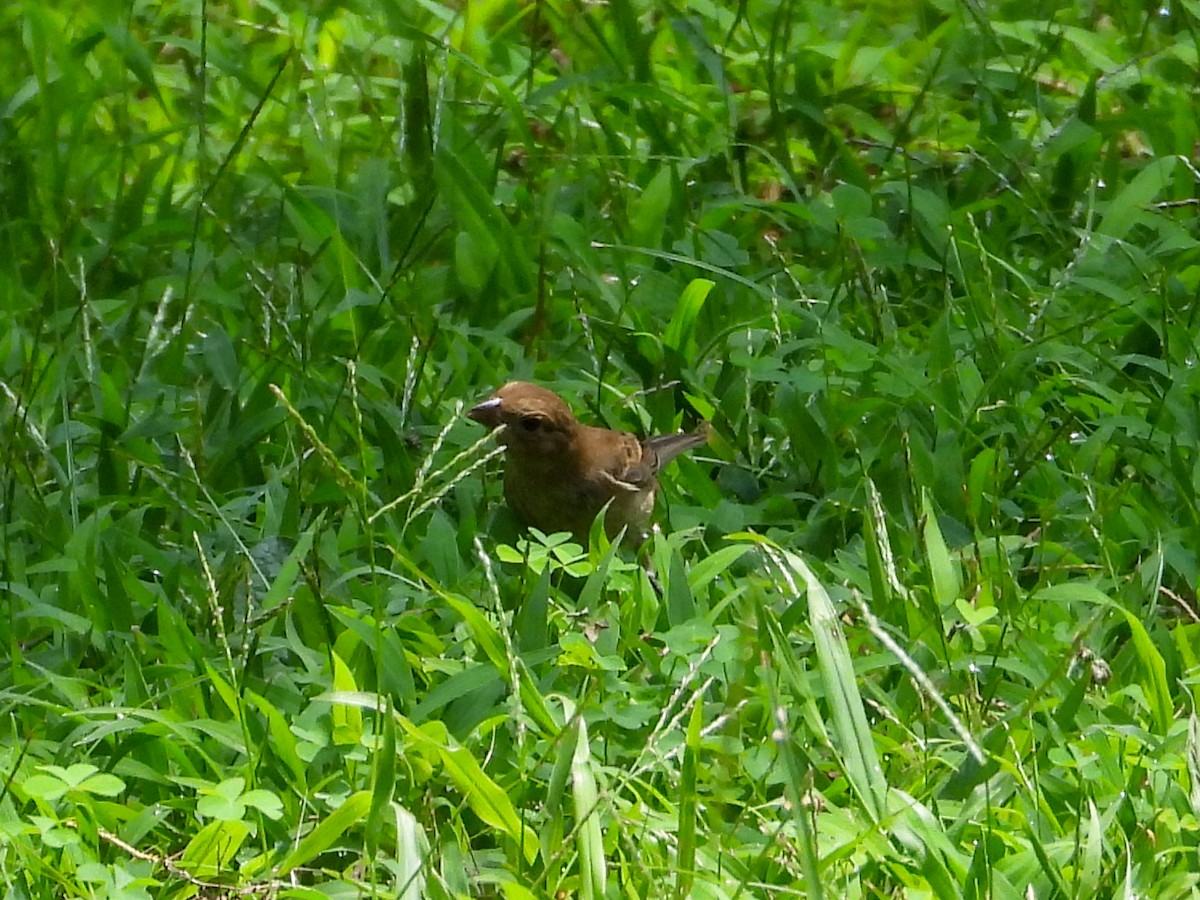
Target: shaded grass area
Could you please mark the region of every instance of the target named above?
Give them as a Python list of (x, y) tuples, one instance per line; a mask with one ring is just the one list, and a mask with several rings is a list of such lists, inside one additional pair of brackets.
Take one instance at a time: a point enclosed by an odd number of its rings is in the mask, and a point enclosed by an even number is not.
[[(1143, 11), (1124, 6), (751, 4), (690, 9), (620, 1), (350, 6), (297, 11), (252, 4), (14, 5), (0, 13), (0, 208), (0, 570), (8, 661), (0, 677), (0, 872), (12, 896), (346, 895), (371, 889), (397, 896), (992, 896), (1195, 896), (1200, 779), (1197, 473), (1195, 9)], [(554, 385), (586, 420), (648, 434), (711, 419), (711, 446), (671, 466), (649, 554), (662, 589), (615, 549), (519, 535), (502, 505), (492, 444), (461, 410), (512, 376)]]

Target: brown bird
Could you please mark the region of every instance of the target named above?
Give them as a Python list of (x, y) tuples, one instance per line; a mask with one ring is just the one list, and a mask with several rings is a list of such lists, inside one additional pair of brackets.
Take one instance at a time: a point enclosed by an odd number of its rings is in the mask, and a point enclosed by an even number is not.
[(658, 486), (657, 472), (679, 454), (708, 441), (710, 428), (706, 421), (696, 432), (653, 437), (643, 441), (629, 433), (580, 424), (566, 403), (556, 393), (532, 383), (513, 381), (499, 388), (493, 395), (468, 411), (467, 416), (491, 429), (504, 425), (499, 441), (506, 446), (504, 484), (506, 501), (521, 521), (546, 533), (569, 532), (584, 544), (594, 519), (610, 500), (604, 528), (611, 539), (626, 527), (626, 543), (640, 544), (652, 511)]

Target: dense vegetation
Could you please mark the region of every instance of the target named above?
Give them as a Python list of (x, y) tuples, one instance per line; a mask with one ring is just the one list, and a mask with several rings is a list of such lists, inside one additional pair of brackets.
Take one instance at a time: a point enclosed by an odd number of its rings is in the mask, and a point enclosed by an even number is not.
[[(856, 3), (519, 0), (288, 5), (17, 0), (0, 10), (0, 590), (7, 661), (0, 670), (0, 883), (10, 897), (929, 897), (1200, 897), (1200, 624), (1195, 593), (1200, 542), (1199, 175), (1200, 3)], [(554, 385), (584, 419), (647, 434), (713, 421), (713, 443), (671, 467), (649, 556), (659, 585), (629, 553), (520, 534), (503, 506), (494, 443), (461, 411), (511, 376)]]

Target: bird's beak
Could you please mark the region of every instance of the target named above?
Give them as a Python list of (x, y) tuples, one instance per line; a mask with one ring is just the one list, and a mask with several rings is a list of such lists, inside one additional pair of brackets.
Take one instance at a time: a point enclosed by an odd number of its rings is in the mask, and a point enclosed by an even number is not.
[(476, 405), (467, 412), (467, 417), (484, 425), (490, 429), (498, 427), (501, 423), (501, 399), (497, 397), (492, 397)]

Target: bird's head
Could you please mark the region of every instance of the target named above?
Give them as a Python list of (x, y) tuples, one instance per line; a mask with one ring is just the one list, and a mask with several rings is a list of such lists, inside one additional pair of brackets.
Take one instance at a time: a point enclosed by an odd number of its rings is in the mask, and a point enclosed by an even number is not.
[(506, 426), (499, 440), (511, 450), (533, 457), (550, 457), (566, 452), (579, 423), (565, 402), (554, 392), (531, 383), (515, 381), (503, 385), (492, 396), (468, 410), (467, 416), (491, 429)]

